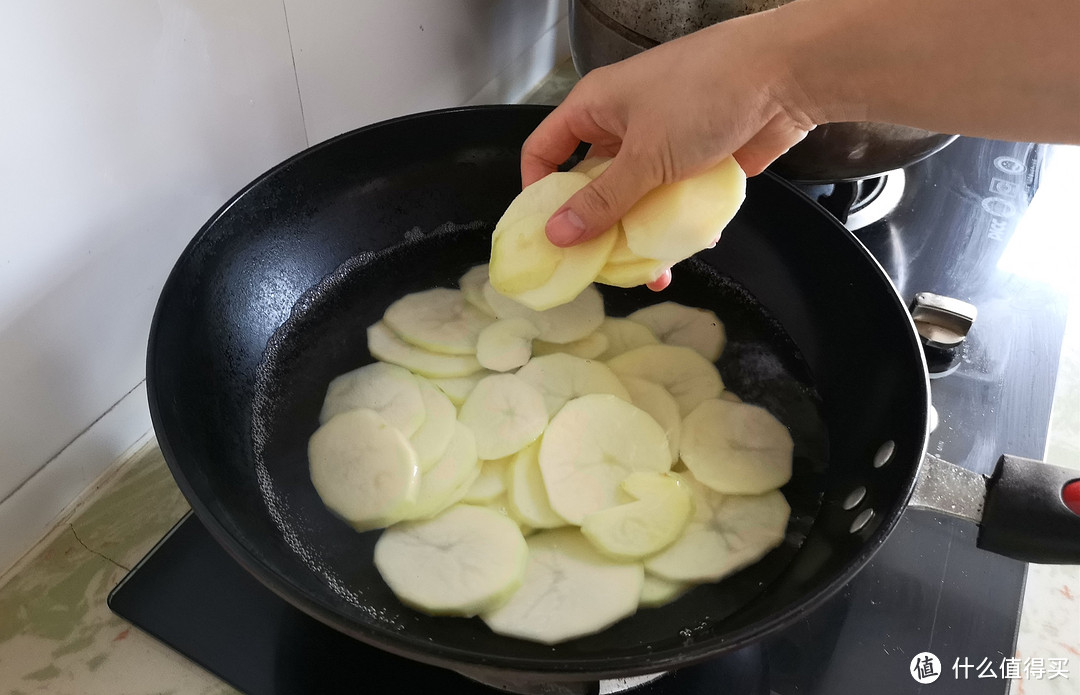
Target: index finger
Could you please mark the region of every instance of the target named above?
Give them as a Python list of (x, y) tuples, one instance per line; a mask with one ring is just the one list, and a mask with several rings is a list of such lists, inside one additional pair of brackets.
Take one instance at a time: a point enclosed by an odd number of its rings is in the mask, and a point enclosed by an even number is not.
[(521, 173), (523, 188), (553, 172), (572, 155), (583, 140), (572, 131), (568, 115), (569, 111), (565, 103), (558, 107), (542, 121), (524, 143), (521, 154)]

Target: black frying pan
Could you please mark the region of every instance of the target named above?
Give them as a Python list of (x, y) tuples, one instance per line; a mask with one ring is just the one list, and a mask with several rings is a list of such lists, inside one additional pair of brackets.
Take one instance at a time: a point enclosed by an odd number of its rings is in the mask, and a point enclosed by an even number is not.
[[(551, 647), (495, 636), (478, 620), (426, 617), (402, 606), (381, 581), (370, 560), (376, 533), (357, 534), (324, 508), (307, 478), (306, 446), (331, 377), (369, 362), (364, 329), (403, 293), (454, 282), (470, 265), (486, 261), (493, 224), (520, 188), (519, 146), (549, 110), (541, 107), (479, 107), (410, 116), (356, 131), (311, 148), (263, 175), (215, 214), (185, 250), (164, 287), (150, 335), (147, 378), (152, 415), (161, 448), (180, 486), (203, 523), (236, 559), (283, 598), (343, 632), (398, 654), (492, 679), (585, 680), (671, 669), (752, 643), (821, 603), (864, 565), (893, 528), (912, 495), (927, 439), (929, 392), (923, 356), (910, 317), (883, 271), (860, 244), (833, 219), (787, 184), (766, 174), (749, 180), (747, 200), (717, 247), (676, 268), (676, 283), (660, 297), (644, 289), (605, 291), (608, 313), (621, 314), (663, 298), (712, 309), (725, 321), (730, 342), (718, 365), (731, 391), (767, 407), (791, 428), (796, 444), (795, 478), (783, 489), (794, 511), (786, 542), (763, 561), (717, 584), (699, 587), (668, 607), (644, 610), (603, 633)], [(857, 485), (868, 491), (859, 506), (845, 510), (844, 500)], [(873, 466), (874, 456), (890, 441), (893, 453), (884, 466)]]

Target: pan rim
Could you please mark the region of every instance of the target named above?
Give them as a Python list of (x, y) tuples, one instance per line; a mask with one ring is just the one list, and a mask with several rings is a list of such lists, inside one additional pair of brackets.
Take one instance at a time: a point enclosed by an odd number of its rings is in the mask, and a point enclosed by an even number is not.
[(914, 353), (918, 356), (923, 426), (914, 461), (906, 464), (910, 470), (895, 501), (851, 562), (837, 576), (811, 593), (802, 595), (789, 610), (778, 611), (745, 627), (689, 646), (651, 652), (646, 660), (639, 656), (567, 657), (556, 660), (527, 657), (484, 656), (463, 648), (403, 638), (403, 633), (348, 619), (318, 600), (264, 562), (254, 548), (240, 541), (203, 501), (179, 464), (176, 449), (167, 430), (156, 378), (158, 367), (154, 348), (158, 340), (165, 296), (175, 284), (194, 251), (222, 217), (242, 198), (261, 183), (302, 158), (345, 139), (370, 130), (404, 122), (471, 112), (530, 112), (540, 116), (551, 111), (551, 107), (531, 105), (490, 105), (459, 107), (420, 112), (358, 128), (305, 149), (264, 172), (227, 201), (207, 221), (188, 243), (165, 282), (151, 324), (146, 362), (149, 409), (159, 445), (172, 474), (201, 523), (230, 556), (279, 597), (327, 625), (379, 649), (425, 663), (471, 674), (489, 673), (557, 681), (580, 681), (652, 673), (699, 663), (757, 643), (819, 607), (852, 579), (871, 559), (892, 532), (907, 507), (919, 475), (929, 438), (930, 381), (915, 325), (898, 290), (879, 262), (851, 232), (790, 182), (768, 171), (762, 175), (817, 209), (825, 221), (853, 245), (875, 274), (886, 281), (907, 323), (907, 335)]

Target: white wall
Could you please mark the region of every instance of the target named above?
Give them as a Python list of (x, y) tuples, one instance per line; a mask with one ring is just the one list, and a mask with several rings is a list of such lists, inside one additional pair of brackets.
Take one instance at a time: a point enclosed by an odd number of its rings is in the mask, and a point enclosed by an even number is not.
[(304, 147), (354, 127), (410, 112), (469, 103), (515, 101), (568, 54), (564, 2), (555, 0), (160, 0), (18, 0), (6, 4), (0, 27), (0, 571), (38, 538), (67, 503), (150, 428), (142, 383), (147, 332), (157, 294), (173, 262), (196, 230), (229, 196), (261, 172)]

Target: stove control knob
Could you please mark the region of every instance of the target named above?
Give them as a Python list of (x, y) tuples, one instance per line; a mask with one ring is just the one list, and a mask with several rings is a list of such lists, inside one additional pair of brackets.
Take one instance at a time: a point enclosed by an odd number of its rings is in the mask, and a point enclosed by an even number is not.
[(1080, 478), (1069, 482), (1063, 487), (1061, 495), (1064, 503), (1067, 508), (1075, 514), (1080, 515)]
[(940, 349), (953, 349), (964, 341), (977, 316), (977, 308), (972, 304), (956, 299), (923, 291), (915, 295), (910, 311), (916, 327), (925, 344), (929, 347)]
[(927, 292), (916, 294), (910, 308), (910, 312), (920, 337), (927, 363), (930, 379), (937, 379), (950, 375), (960, 367), (961, 359), (959, 347), (964, 341), (976, 318), (977, 310), (974, 305), (960, 300)]

